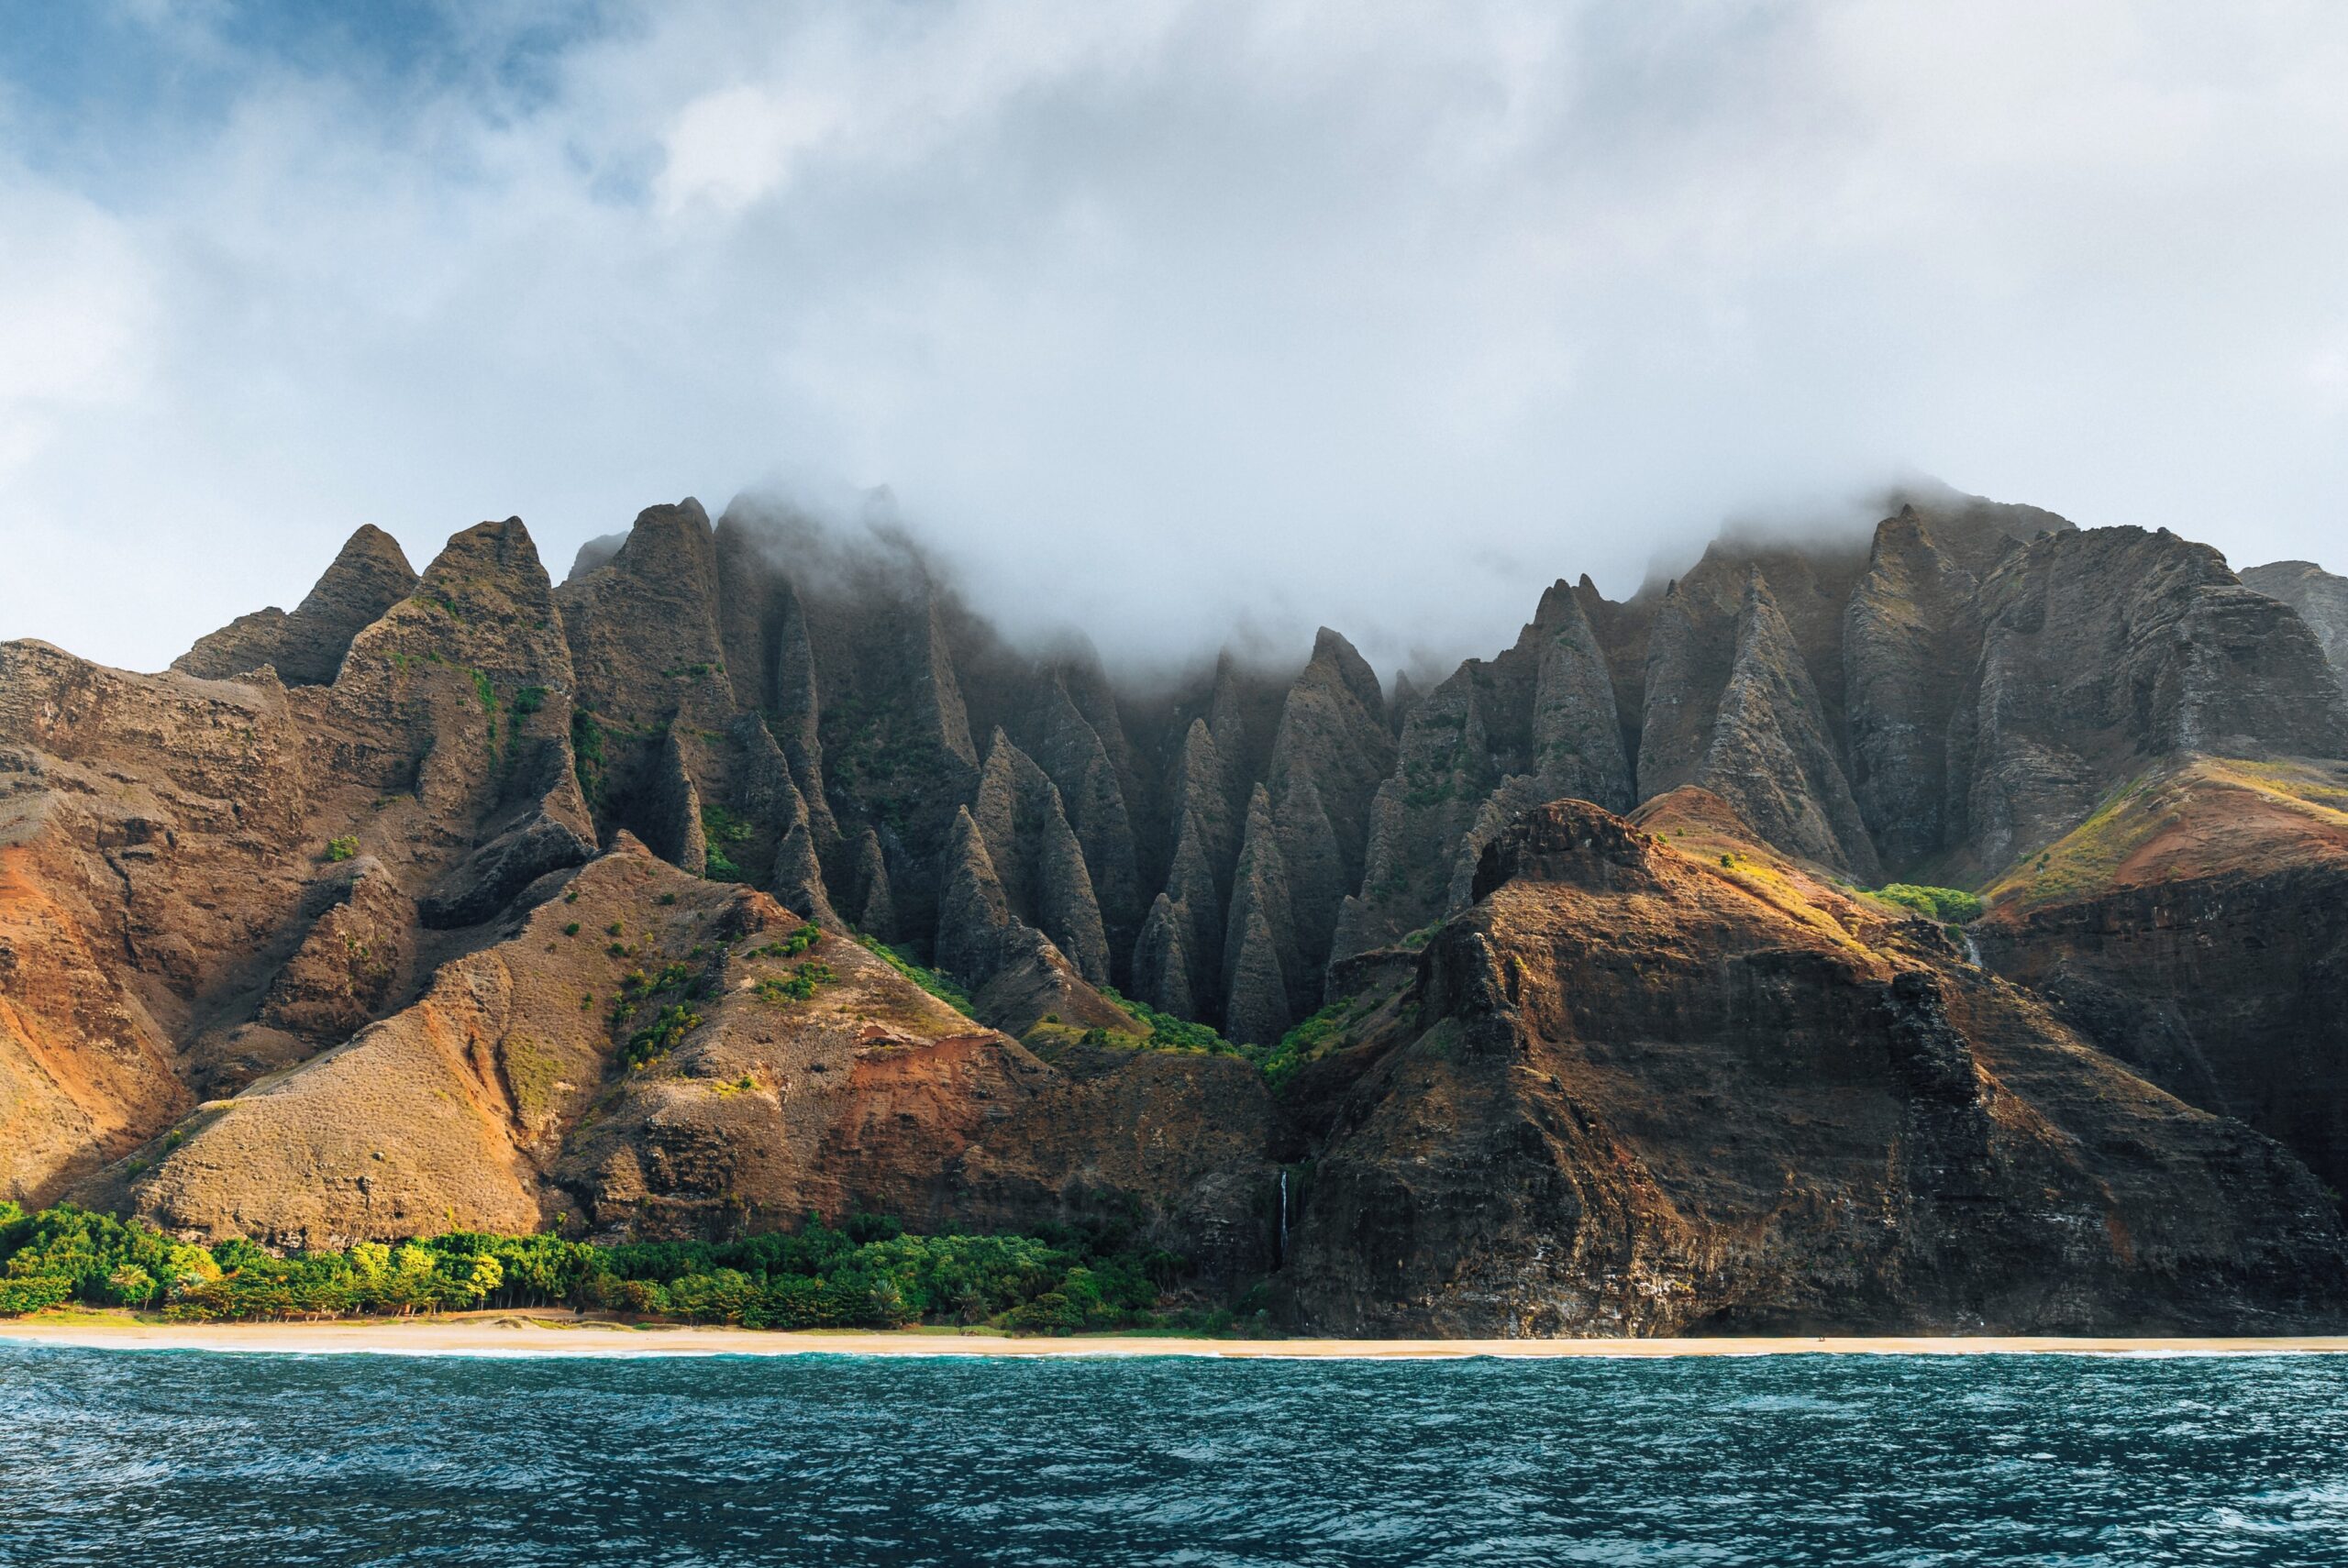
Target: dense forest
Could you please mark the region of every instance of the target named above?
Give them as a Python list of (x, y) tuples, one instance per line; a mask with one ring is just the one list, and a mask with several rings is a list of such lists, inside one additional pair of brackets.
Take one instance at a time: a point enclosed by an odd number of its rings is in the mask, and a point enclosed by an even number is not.
[(0, 1200), (0, 1315), (13, 1316), (72, 1303), (157, 1310), (172, 1320), (208, 1321), (394, 1316), (488, 1308), (572, 1308), (623, 1316), (774, 1329), (907, 1327), (917, 1323), (980, 1324), (1024, 1332), (1169, 1327), (1218, 1332), (1235, 1322), (1230, 1309), (1161, 1309), (1161, 1297), (1189, 1272), (1180, 1255), (1135, 1248), (1111, 1225), (1026, 1235), (909, 1235), (893, 1220), (858, 1214), (836, 1229), (811, 1216), (802, 1230), (725, 1242), (644, 1242), (604, 1246), (548, 1234), (507, 1236), (460, 1231), (390, 1245), (364, 1242), (345, 1251), (276, 1253), (239, 1238), (208, 1247), (177, 1240), (142, 1223), (64, 1205), (32, 1214)]

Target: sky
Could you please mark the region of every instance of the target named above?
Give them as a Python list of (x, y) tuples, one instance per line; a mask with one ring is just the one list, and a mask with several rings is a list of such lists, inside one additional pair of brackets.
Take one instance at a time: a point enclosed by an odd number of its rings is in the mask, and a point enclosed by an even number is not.
[(770, 489), (823, 515), (858, 516), (872, 489), (1014, 630), (1083, 629), (1115, 660), (1165, 659), (1231, 635), (1303, 650), (1316, 624), (1337, 625), (1386, 668), (1505, 646), (1549, 579), (1588, 572), (1616, 597), (1691, 558), (1723, 519), (1858, 526), (1882, 487), (1919, 474), (2096, 525), (2170, 526), (2248, 564), (2287, 557), (2348, 562), (2348, 6), (2287, 3), (1458, 3), (1130, 0), (377, 4), (0, 0), (0, 637), (39, 636), (109, 664), (155, 669), (235, 613), (295, 602), (354, 527), (387, 528), (419, 567), (460, 527), (518, 513), (559, 578), (580, 544), (660, 502)]

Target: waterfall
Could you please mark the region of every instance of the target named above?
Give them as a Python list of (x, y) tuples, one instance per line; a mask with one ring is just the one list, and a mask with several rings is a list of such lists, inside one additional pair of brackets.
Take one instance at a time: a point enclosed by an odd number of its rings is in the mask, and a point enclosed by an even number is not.
[(1284, 1165), (1279, 1172), (1279, 1222), (1276, 1266), (1284, 1266), (1288, 1249), (1288, 1176)]
[(1977, 968), (1987, 967), (1969, 928), (1960, 926), (1955, 928), (1961, 940), (1967, 962)]

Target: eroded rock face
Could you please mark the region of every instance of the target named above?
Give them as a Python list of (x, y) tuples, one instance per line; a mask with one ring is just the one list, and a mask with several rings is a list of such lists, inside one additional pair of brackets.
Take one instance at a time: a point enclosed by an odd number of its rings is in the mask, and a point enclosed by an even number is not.
[(397, 542), (380, 529), (364, 525), (351, 536), (323, 577), (290, 615), (272, 607), (238, 619), (227, 627), (201, 638), (172, 668), (202, 678), (227, 679), (270, 665), (288, 685), (330, 685), (356, 635), (415, 590), (417, 579)]
[(1737, 869), (1654, 842), (1640, 825), (1570, 801), (1529, 812), (1485, 850), (1476, 883), (1484, 897), (1429, 944), (1412, 999), (1335, 1094), (1287, 1276), (1301, 1322), (1326, 1332), (1529, 1334), (1896, 1329), (2109, 1331), (2328, 1320), (2348, 1290), (2339, 1221), (2320, 1190), (2280, 1149), (2239, 1124), (2191, 1110), (2086, 1046), (2030, 997), (1955, 962), (1932, 926), (1888, 922), (1749, 842)]
[(326, 880), (316, 892), (324, 906), (296, 952), (272, 979), (258, 1012), (259, 1021), (321, 1046), (345, 1039), (387, 1010), (414, 949), (415, 905), (378, 860), (367, 857), (351, 861), (345, 875)]
[(1899, 873), (1926, 863), (1950, 843), (1952, 834), (1950, 732), (1978, 653), (1981, 634), (1973, 601), (1979, 583), (1960, 550), (1945, 546), (1911, 505), (1877, 526), (1868, 567), (1844, 614), (1844, 685), (1848, 701), (1852, 792), (1883, 864)]
[(264, 979), (298, 912), (311, 807), (302, 732), (283, 688), (268, 673), (237, 683), (132, 675), (86, 664), (41, 643), (0, 644), (0, 1190), (36, 1203), (167, 1125), (193, 1099), (175, 1068), (178, 1044), (195, 1030), (214, 999)]
[(1085, 863), (1082, 846), (1067, 817), (1059, 791), (1049, 777), (999, 729), (994, 734), (978, 787), (973, 821), (1003, 893), (1008, 912), (1045, 934), (1080, 974), (1096, 984), (1109, 980), (1109, 950), (1100, 909)]
[(2243, 585), (2289, 605), (2314, 633), (2334, 671), (2343, 682), (2348, 682), (2348, 580), (2306, 561), (2282, 561), (2249, 569), (2241, 574)]
[(2201, 758), (2154, 771), (2099, 816), (1999, 886), (1991, 916), (1977, 928), (1981, 951), (1998, 971), (2048, 996), (2086, 1037), (2194, 1104), (2243, 1121), (2284, 1143), (2334, 1190), (2348, 1189), (2348, 1015), (2335, 1003), (2348, 983), (2348, 766), (2315, 763), (2249, 763)]
[(1401, 728), (1397, 767), (1375, 796), (1363, 887), (1341, 914), (1335, 949), (1343, 957), (1390, 943), (1466, 903), (1467, 883), (1483, 845), (1515, 813), (1530, 805), (1562, 798), (1588, 799), (1613, 809), (1629, 809), (1633, 790), (1612, 675), (1577, 594), (1561, 580), (1547, 591), (1515, 646), (1489, 664), (1472, 659), (1414, 704)]
[(1707, 746), (1695, 770), (1695, 783), (1727, 801), (1767, 842), (1872, 883), (1880, 880), (1880, 867), (1822, 719), (1822, 702), (1766, 581), (1756, 569), (1750, 578), (1737, 624), (1735, 654)]
[(2311, 632), (2285, 604), (2242, 587), (2214, 551), (2167, 534), (2117, 528), (2051, 536), (2009, 556), (1985, 578), (1979, 597), (1984, 635), (1969, 715), (1960, 721), (1955, 757), (1967, 774), (1966, 843), (1971, 862), (1990, 871), (2051, 842), (2091, 813), (2101, 795), (2160, 756), (2179, 752), (2336, 756), (2348, 750), (2340, 687)]

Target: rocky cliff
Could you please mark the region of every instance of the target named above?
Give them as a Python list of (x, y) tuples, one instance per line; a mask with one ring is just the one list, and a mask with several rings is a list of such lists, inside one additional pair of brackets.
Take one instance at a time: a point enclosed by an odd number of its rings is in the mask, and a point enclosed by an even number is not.
[(1284, 1282), (1301, 1320), (1335, 1333), (1602, 1334), (1922, 1328), (1941, 1331), (2181, 1330), (2325, 1320), (2347, 1286), (2334, 1208), (2300, 1165), (2246, 1126), (2193, 1110), (2093, 1049), (2031, 996), (1965, 963), (1933, 925), (1884, 915), (1757, 843), (1721, 799), (1684, 786), (1628, 821), (1578, 801), (1524, 812), (1479, 856), (1475, 907), (1436, 934), (1403, 996), (1307, 1085), (1302, 1111), (1324, 1127)]
[[(1332, 629), (1286, 664), (1226, 653), (1191, 670), (1121, 680), (1078, 638), (1032, 651), (1005, 639), (899, 534), (847, 538), (759, 501), (652, 506), (552, 582), (519, 519), (464, 529), (417, 576), (385, 535), (362, 529), (294, 612), (246, 614), (154, 677), (102, 668), (38, 643), (0, 644), (0, 1195), (114, 1200), (186, 1231), (316, 1242), (462, 1224), (703, 1234), (866, 1206), (922, 1224), (1030, 1225), (1113, 1209), (1232, 1286), (1266, 1275), (1294, 1320), (1354, 1331), (1648, 1331), (1738, 1325), (2111, 1326), (2315, 1321), (2338, 1304), (2347, 1054), (2322, 1000), (2342, 984), (2340, 580), (2301, 562), (2236, 576), (2205, 546), (1934, 491), (1893, 498), (1870, 536), (1718, 539), (1694, 566), (1620, 602), (1559, 579), (1499, 653), (1388, 682)], [(1989, 913), (1963, 932), (1920, 920), (1895, 879), (1979, 889)]]

